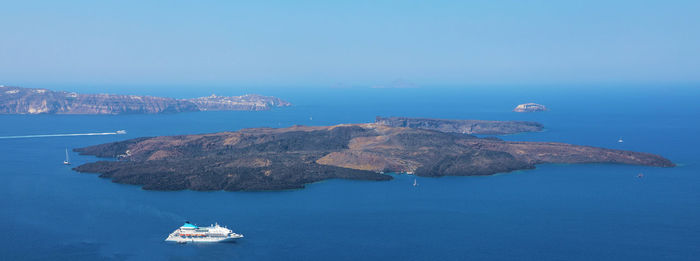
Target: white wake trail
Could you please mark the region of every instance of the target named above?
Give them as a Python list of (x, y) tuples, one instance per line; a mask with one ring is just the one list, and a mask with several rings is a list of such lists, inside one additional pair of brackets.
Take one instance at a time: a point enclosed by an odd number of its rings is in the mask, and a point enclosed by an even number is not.
[(113, 132), (106, 132), (102, 133), (88, 133), (66, 134), (54, 134), (32, 135), (10, 136), (0, 136), (0, 139), (11, 139), (30, 138), (34, 138), (55, 137), (61, 137), (82, 136), (89, 136), (110, 135), (114, 135), (123, 134), (125, 133)]

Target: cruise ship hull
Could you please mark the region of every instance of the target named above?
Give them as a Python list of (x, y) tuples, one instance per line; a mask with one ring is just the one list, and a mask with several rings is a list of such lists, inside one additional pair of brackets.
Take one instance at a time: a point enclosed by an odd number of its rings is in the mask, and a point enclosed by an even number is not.
[(172, 237), (168, 237), (165, 241), (169, 242), (184, 243), (220, 243), (233, 242), (242, 237), (216, 238), (190, 238), (186, 237), (184, 238), (176, 236)]
[(243, 237), (243, 235), (235, 233), (228, 228), (219, 226), (218, 224), (207, 227), (199, 227), (187, 222), (183, 226), (171, 233), (165, 240), (165, 241), (181, 243), (212, 243), (231, 242)]

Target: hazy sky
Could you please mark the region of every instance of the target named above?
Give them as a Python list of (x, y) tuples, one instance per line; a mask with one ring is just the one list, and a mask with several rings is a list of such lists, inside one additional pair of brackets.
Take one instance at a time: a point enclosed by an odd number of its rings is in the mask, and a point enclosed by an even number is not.
[(419, 85), (505, 84), (700, 83), (700, 1), (599, 1), (595, 0), (579, 1), (375, 1), (153, 1), (91, 1), (1, 1), (0, 6), (0, 83), (27, 86), (58, 84), (219, 85), (285, 86), (382, 85), (399, 79)]

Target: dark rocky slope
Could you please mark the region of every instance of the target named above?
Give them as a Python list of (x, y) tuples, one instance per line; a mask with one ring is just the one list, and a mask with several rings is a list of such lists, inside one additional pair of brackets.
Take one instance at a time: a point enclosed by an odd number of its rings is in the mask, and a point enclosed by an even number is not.
[(523, 121), (497, 121), (475, 120), (456, 120), (442, 119), (420, 118), (392, 117), (385, 118), (377, 116), (374, 123), (392, 127), (403, 127), (416, 128), (446, 132), (470, 134), (500, 135), (505, 134), (511, 134), (525, 132), (531, 132), (542, 131), (543, 127), (542, 123)]

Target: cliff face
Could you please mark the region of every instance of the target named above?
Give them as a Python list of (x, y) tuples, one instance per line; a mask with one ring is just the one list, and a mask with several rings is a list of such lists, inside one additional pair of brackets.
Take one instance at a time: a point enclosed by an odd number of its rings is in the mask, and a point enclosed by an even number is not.
[(214, 96), (191, 99), (176, 99), (160, 97), (128, 95), (98, 94), (83, 94), (37, 89), (1, 86), (0, 91), (0, 114), (93, 114), (168, 113), (215, 110), (266, 110), (276, 107), (290, 106), (291, 104), (278, 98), (258, 95), (249, 95), (229, 97)]
[(537, 122), (517, 121), (496, 121), (474, 120), (455, 120), (439, 119), (417, 118), (393, 117), (386, 118), (377, 116), (375, 122), (377, 124), (393, 127), (403, 127), (424, 129), (445, 132), (472, 134), (481, 134), (494, 135), (511, 134), (523, 132), (531, 132), (542, 131), (543, 125)]
[(308, 127), (298, 126), (281, 129), (246, 129), (241, 131), (198, 135), (170, 136), (136, 139), (76, 149), (81, 154), (120, 158), (120, 161), (103, 161), (81, 165), (75, 169), (80, 172), (101, 173), (101, 177), (112, 178), (114, 182), (142, 185), (144, 189), (167, 190), (191, 189), (196, 190), (266, 190), (300, 188), (308, 183), (333, 178), (376, 180), (388, 180), (392, 177), (377, 172), (413, 172), (421, 176), (468, 175), (485, 175), (522, 169), (534, 168), (535, 164), (546, 163), (616, 163), (668, 167), (675, 166), (668, 159), (652, 154), (556, 143), (526, 142), (513, 142), (477, 138), (473, 136), (418, 129), (389, 127), (377, 124), (356, 124), (321, 127)]
[(204, 111), (227, 110), (268, 110), (273, 107), (283, 107), (290, 106), (292, 104), (281, 99), (274, 97), (258, 95), (252, 94), (254, 95), (249, 95), (230, 97), (212, 95), (212, 96), (189, 99), (186, 100), (193, 103), (201, 110)]

